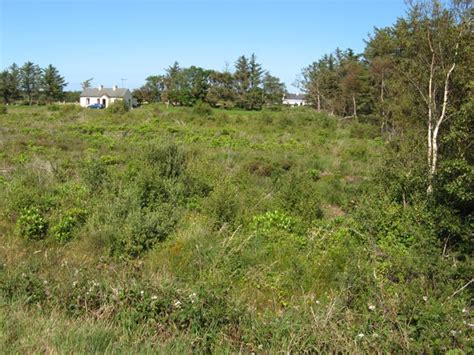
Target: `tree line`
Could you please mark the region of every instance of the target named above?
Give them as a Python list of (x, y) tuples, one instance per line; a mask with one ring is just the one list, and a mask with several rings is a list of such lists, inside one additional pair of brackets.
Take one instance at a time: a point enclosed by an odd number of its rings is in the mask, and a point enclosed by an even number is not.
[(420, 129), (426, 143), (426, 153), (428, 176), (428, 191), (433, 191), (432, 183), (437, 171), (440, 152), (440, 134), (444, 131), (445, 137), (443, 154), (456, 156), (457, 170), (469, 171), (469, 159), (472, 163), (472, 149), (466, 139), (472, 138), (472, 128), (468, 128), (468, 121), (472, 122), (472, 90), (474, 43), (472, 28), (472, 2), (467, 0), (455, 0), (448, 4), (436, 0), (426, 1), (410, 1), (407, 17), (398, 19), (394, 25), (375, 29), (366, 42), (364, 53), (356, 54), (351, 50), (339, 50), (325, 55), (302, 70), (299, 86), (307, 94), (307, 98), (314, 107), (342, 117), (357, 118), (361, 115), (378, 123), (382, 133), (394, 136), (410, 127)]
[(281, 104), (282, 99), (286, 91), (285, 85), (279, 79), (263, 69), (262, 64), (258, 63), (254, 53), (249, 57), (242, 55), (236, 60), (233, 71), (227, 70), (221, 71), (204, 69), (200, 67), (192, 66), (184, 69), (176, 62), (165, 70), (164, 75), (152, 75), (147, 78), (145, 85), (134, 91), (134, 95), (139, 101), (154, 102), (164, 102), (172, 105), (191, 106), (199, 101), (207, 103), (214, 107), (230, 108), (234, 107), (251, 110), (257, 110), (263, 107)]
[(64, 89), (67, 84), (63, 76), (60, 75), (58, 70), (51, 64), (44, 68), (42, 68), (32, 62), (28, 61), (20, 67), (14, 63), (9, 67), (0, 73), (0, 96), (3, 102), (7, 104), (20, 100), (25, 100), (30, 106), (34, 102), (45, 101), (50, 103), (54, 101), (59, 101), (65, 99), (65, 94)]

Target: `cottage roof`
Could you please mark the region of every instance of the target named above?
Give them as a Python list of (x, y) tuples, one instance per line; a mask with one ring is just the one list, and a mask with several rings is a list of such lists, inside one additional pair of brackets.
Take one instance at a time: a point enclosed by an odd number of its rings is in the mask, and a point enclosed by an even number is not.
[(306, 95), (302, 94), (299, 94), (289, 93), (285, 95), (285, 99), (290, 100), (304, 100), (306, 99)]
[(100, 97), (104, 95), (106, 95), (112, 98), (123, 98), (128, 90), (127, 88), (116, 88), (115, 90), (112, 88), (104, 88), (100, 89), (96, 88), (87, 88), (82, 91), (82, 92), (80, 96), (83, 97)]

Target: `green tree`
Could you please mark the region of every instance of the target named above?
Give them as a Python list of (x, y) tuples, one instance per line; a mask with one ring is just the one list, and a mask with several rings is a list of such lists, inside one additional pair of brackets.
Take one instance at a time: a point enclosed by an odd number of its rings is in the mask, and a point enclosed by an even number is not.
[(250, 88), (250, 68), (248, 59), (243, 55), (236, 60), (235, 65), (235, 70), (234, 75), (236, 88), (237, 100), (237, 105), (242, 108), (246, 108), (246, 95)]
[(465, 1), (455, 1), (446, 6), (436, 0), (411, 2), (408, 18), (398, 21), (394, 28), (400, 50), (397, 60), (398, 73), (405, 84), (406, 95), (417, 109), (413, 119), (424, 123), (426, 130), (428, 177), (428, 193), (433, 192), (433, 179), (436, 174), (440, 155), (439, 145), (442, 126), (448, 126), (452, 111), (458, 110), (467, 95), (467, 86), (472, 75), (472, 45), (473, 41), (472, 28), (472, 3)]
[(143, 101), (154, 102), (160, 102), (162, 98), (163, 91), (165, 90), (165, 77), (161, 75), (153, 75), (146, 78), (146, 82), (144, 86), (140, 88), (141, 96)]
[(205, 101), (206, 96), (209, 89), (209, 79), (210, 71), (196, 66), (192, 66), (183, 71), (184, 79), (186, 83), (185, 88), (189, 91), (186, 96), (189, 100), (184, 104), (189, 105), (194, 105), (198, 101)]
[(83, 90), (84, 90), (91, 87), (91, 83), (94, 78), (90, 78), (86, 80), (81, 83), (81, 86)]
[(181, 104), (182, 99), (180, 90), (182, 85), (182, 70), (177, 61), (175, 61), (172, 65), (165, 70), (166, 74), (164, 80), (165, 88), (162, 95), (162, 100), (173, 105), (177, 105)]
[(19, 99), (21, 94), (20, 89), (19, 74), (19, 70), (16, 64), (12, 64), (8, 69), (1, 72), (0, 75), (0, 96), (4, 103), (8, 104), (12, 101)]
[(32, 100), (38, 96), (41, 80), (41, 71), (38, 65), (28, 61), (20, 69), (20, 85), (24, 95), (27, 99), (30, 106), (32, 105)]
[(223, 72), (215, 71), (210, 71), (209, 76), (209, 83), (210, 87), (206, 95), (206, 101), (214, 107), (231, 108), (235, 106), (236, 98), (236, 94), (233, 74), (227, 71)]
[(280, 81), (277, 77), (273, 76), (268, 72), (266, 72), (263, 78), (263, 89), (265, 104), (270, 105), (278, 105), (282, 103), (282, 99), (286, 92), (285, 84), (280, 82)]
[(249, 78), (250, 88), (251, 90), (259, 87), (262, 83), (262, 76), (264, 72), (264, 71), (261, 64), (257, 63), (256, 55), (252, 54), (249, 61), (248, 60), (249, 74)]
[(376, 112), (380, 118), (381, 133), (390, 132), (394, 129), (394, 122), (390, 118), (392, 117), (391, 100), (396, 93), (396, 82), (395, 51), (396, 46), (392, 28), (383, 28), (381, 29), (375, 28), (374, 35), (370, 36), (364, 52), (364, 57), (368, 64), (368, 68), (371, 86), (371, 94), (373, 99)]
[(50, 65), (43, 70), (42, 81), (42, 92), (46, 100), (50, 103), (56, 100), (60, 100), (64, 98), (64, 88), (67, 84), (62, 76), (61, 76), (56, 68), (50, 64)]
[(347, 99), (351, 103), (347, 106), (352, 106), (352, 116), (356, 119), (358, 114), (357, 109), (358, 105), (357, 102), (358, 96), (362, 95), (363, 86), (363, 82), (364, 68), (357, 58), (353, 56), (348, 56), (347, 60), (341, 67), (341, 76), (340, 82), (341, 90), (343, 94)]

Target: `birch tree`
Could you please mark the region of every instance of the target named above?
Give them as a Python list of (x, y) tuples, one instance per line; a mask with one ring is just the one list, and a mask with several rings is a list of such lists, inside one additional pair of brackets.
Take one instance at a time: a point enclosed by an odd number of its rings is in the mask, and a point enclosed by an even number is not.
[(401, 68), (401, 72), (409, 83), (414, 87), (425, 106), (426, 112), (427, 148), (428, 182), (427, 192), (430, 194), (433, 190), (433, 179), (437, 171), (439, 156), (440, 128), (449, 118), (452, 99), (450, 93), (454, 73), (459, 62), (460, 53), (466, 43), (466, 36), (470, 35), (472, 4), (468, 1), (453, 1), (449, 7), (444, 7), (440, 1), (436, 0), (429, 1), (410, 1), (410, 7), (409, 24), (411, 36), (406, 47), (408, 56)]

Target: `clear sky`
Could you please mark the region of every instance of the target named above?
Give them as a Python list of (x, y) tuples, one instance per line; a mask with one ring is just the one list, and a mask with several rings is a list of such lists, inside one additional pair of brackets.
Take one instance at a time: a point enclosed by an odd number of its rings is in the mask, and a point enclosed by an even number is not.
[(259, 62), (274, 75), (280, 77), (291, 91), (297, 90), (291, 87), (302, 68), (338, 47), (345, 49), (349, 47), (360, 53), (364, 47), (364, 41), (375, 26), (381, 27), (393, 24), (397, 18), (405, 14), (404, 0), (193, 0), (93, 0), (0, 0), (0, 70), (15, 62), (20, 65), (29, 60), (43, 67), (51, 63), (56, 66), (69, 83), (68, 89), (78, 90), (82, 81), (94, 77), (93, 85), (121, 85), (121, 79), (125, 78), (124, 87), (135, 88), (141, 86), (148, 75), (161, 73), (176, 60), (183, 66), (195, 65), (210, 69), (223, 70), (228, 64), (231, 68), (238, 55), (255, 53)]

